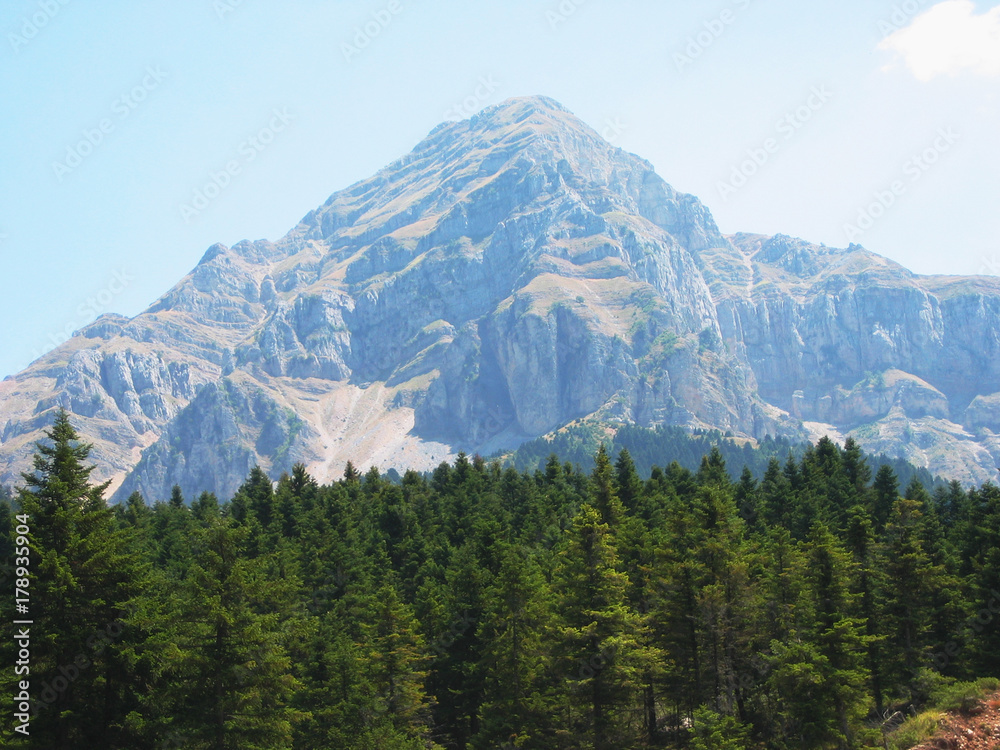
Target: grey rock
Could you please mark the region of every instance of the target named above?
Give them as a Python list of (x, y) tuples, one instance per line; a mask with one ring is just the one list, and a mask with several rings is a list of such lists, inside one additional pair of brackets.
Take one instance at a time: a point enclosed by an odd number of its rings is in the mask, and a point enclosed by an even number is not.
[(411, 153), (369, 178), (334, 194), (281, 239), (211, 246), (191, 273), (135, 319), (104, 315), (0, 388), (0, 481), (12, 481), (29, 463), (32, 446), (58, 406), (69, 409), (80, 432), (95, 445), (96, 478), (113, 478), (117, 499), (136, 489), (150, 499), (165, 498), (174, 483), (190, 495), (208, 489), (226, 498), (255, 463), (276, 474), (300, 459), (323, 478), (336, 475), (341, 456), (389, 467), (402, 446), (415, 447), (415, 466), (429, 469), (445, 450), (488, 451), (549, 432), (580, 418), (718, 428), (752, 440), (771, 433), (801, 438), (819, 431), (854, 436), (867, 448), (901, 455), (966, 482), (992, 480), (1000, 450), (1000, 282), (978, 277), (921, 277), (861, 247), (829, 248), (782, 235), (722, 235), (705, 205), (665, 183), (647, 161), (612, 146), (551, 99), (530, 96), (487, 108), (469, 120), (437, 126)]

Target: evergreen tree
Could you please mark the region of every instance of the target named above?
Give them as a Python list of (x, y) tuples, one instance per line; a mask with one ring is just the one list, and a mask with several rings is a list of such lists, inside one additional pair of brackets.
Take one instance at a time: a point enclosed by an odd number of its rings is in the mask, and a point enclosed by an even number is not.
[(647, 655), (641, 649), (641, 620), (626, 604), (627, 577), (619, 570), (620, 563), (611, 531), (596, 508), (586, 504), (575, 520), (566, 547), (560, 552), (560, 563), (556, 575), (556, 589), (560, 614), (561, 672), (571, 689), (564, 695), (563, 712), (572, 728), (586, 736), (595, 750), (608, 750), (628, 745), (633, 733), (624, 715), (627, 706), (637, 698)]
[(481, 736), (476, 739), (476, 747), (491, 748), (514, 736), (518, 747), (545, 749), (552, 737), (546, 692), (552, 687), (547, 679), (552, 664), (548, 651), (551, 622), (549, 590), (538, 566), (525, 547), (506, 547), (498, 575), (486, 590), (483, 617), (478, 625), (483, 647), (483, 658), (479, 668), (484, 677), (485, 687)]
[(889, 465), (883, 464), (878, 470), (872, 487), (873, 497), (872, 516), (876, 535), (880, 535), (884, 529), (899, 496), (899, 485), (895, 474)]
[(637, 473), (635, 465), (627, 449), (622, 448), (615, 463), (615, 485), (616, 493), (625, 510), (632, 512), (637, 508), (643, 488), (642, 481)]
[(604, 445), (602, 443), (595, 457), (595, 467), (592, 473), (591, 478), (593, 505), (601, 514), (602, 522), (615, 528), (623, 516), (624, 510), (620, 499), (617, 493), (614, 471)]
[(186, 746), (208, 750), (267, 749), (291, 747), (292, 723), (300, 717), (289, 702), (299, 683), (293, 675), (286, 645), (290, 626), (281, 591), (287, 584), (268, 580), (264, 573), (265, 560), (249, 558), (245, 546), (249, 531), (227, 520), (216, 516), (194, 534), (191, 567), (181, 587), (177, 601), (170, 644), (166, 651), (172, 724), (168, 730), (185, 738)]
[(865, 687), (868, 677), (863, 665), (865, 638), (863, 632), (864, 622), (848, 615), (852, 607), (850, 587), (850, 564), (848, 556), (825, 526), (818, 524), (811, 530), (807, 548), (808, 561), (805, 570), (805, 594), (800, 604), (797, 627), (784, 642), (772, 641), (771, 672), (769, 680), (778, 698), (778, 712), (782, 719), (780, 732), (788, 746), (809, 750), (828, 747), (851, 748), (857, 745), (855, 729), (865, 712)]
[[(425, 667), (429, 659), (424, 650), (423, 641), (417, 629), (417, 623), (410, 608), (400, 601), (394, 586), (387, 582), (379, 588), (370, 604), (373, 610), (361, 631), (365, 650), (365, 677), (373, 692), (375, 717), (388, 723), (395, 734), (414, 739), (426, 737), (431, 702), (424, 688), (427, 672)], [(376, 735), (382, 733), (375, 727), (368, 730)]]
[(886, 651), (889, 673), (895, 685), (902, 686), (915, 677), (925, 660), (933, 617), (932, 602), (935, 595), (943, 584), (944, 570), (932, 563), (923, 539), (923, 514), (919, 509), (921, 501), (912, 499), (898, 498), (894, 506), (883, 536), (881, 554), (881, 567), (885, 574), (881, 595), (885, 604)]
[(137, 709), (143, 688), (136, 689), (131, 668), (139, 659), (146, 635), (142, 625), (143, 592), (148, 573), (139, 556), (139, 547), (130, 531), (116, 526), (114, 514), (102, 497), (109, 483), (94, 485), (89, 480), (94, 467), (85, 465), (92, 447), (80, 442), (66, 412), (59, 410), (51, 429), (46, 432), (47, 442), (37, 443), (33, 472), (23, 474), (24, 487), (18, 493), (19, 510), (30, 529), (30, 617), (35, 623), (31, 628), (31, 683), (34, 687), (34, 717), (31, 724), (32, 746), (57, 748), (130, 747), (137, 741), (129, 714)]

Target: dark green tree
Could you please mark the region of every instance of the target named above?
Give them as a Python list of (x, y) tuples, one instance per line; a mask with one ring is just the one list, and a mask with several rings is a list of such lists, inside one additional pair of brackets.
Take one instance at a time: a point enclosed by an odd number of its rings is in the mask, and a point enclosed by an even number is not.
[(135, 685), (134, 667), (140, 661), (146, 635), (143, 625), (143, 595), (149, 569), (140, 558), (140, 545), (130, 530), (117, 527), (115, 515), (102, 498), (109, 483), (93, 484), (89, 478), (95, 467), (85, 465), (92, 447), (80, 442), (66, 412), (59, 410), (44, 442), (37, 443), (33, 472), (23, 474), (24, 487), (18, 493), (19, 514), (30, 528), (30, 617), (33, 621), (31, 677), (37, 714), (31, 724), (32, 746), (57, 748), (132, 747), (138, 741), (129, 714), (137, 710), (145, 687)]
[(291, 707), (291, 698), (299, 683), (292, 672), (287, 646), (295, 622), (285, 607), (287, 582), (268, 579), (264, 558), (250, 558), (245, 547), (249, 531), (225, 518), (213, 517), (192, 535), (192, 563), (174, 603), (172, 630), (165, 653), (170, 720), (163, 732), (183, 737), (187, 747), (213, 750), (290, 748), (293, 722), (303, 717)]

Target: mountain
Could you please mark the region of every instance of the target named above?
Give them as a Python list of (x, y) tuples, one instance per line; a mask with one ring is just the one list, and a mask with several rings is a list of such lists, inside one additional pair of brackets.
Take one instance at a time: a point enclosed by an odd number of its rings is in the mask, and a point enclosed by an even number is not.
[(862, 446), (969, 483), (993, 479), (1000, 456), (1000, 284), (994, 278), (920, 276), (857, 245), (837, 250), (784, 236), (722, 235), (705, 205), (668, 185), (645, 160), (616, 148), (553, 100), (535, 97), (510, 99), (465, 121), (440, 124), (406, 156), (371, 177), (333, 195), (281, 239), (211, 246), (192, 272), (136, 318), (104, 315), (19, 374), (0, 383), (0, 481), (14, 482), (57, 407), (67, 408), (118, 499), (137, 489), (150, 499), (166, 497), (175, 483), (189, 495), (206, 489), (228, 497), (256, 463), (275, 475), (301, 461), (320, 482), (339, 476), (347, 459), (361, 466), (429, 468), (460, 451), (487, 453), (512, 447), (586, 416), (607, 423), (715, 428), (748, 438), (854, 436)]

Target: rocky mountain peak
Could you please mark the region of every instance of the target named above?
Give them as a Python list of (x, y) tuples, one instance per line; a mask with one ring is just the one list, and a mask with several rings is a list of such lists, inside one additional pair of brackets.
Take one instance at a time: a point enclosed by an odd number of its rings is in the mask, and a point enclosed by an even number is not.
[(138, 317), (104, 316), (0, 388), (0, 482), (15, 479), (57, 406), (65, 407), (94, 449), (102, 477), (114, 479), (119, 498), (139, 489), (149, 500), (168, 496), (171, 485), (228, 496), (255, 462), (274, 474), (301, 460), (321, 482), (338, 476), (345, 464), (429, 468), (461, 450), (489, 454), (587, 417), (604, 422), (716, 428), (753, 440), (768, 434), (847, 437), (962, 479), (992, 478), (1000, 449), (1000, 287), (994, 281), (917, 276), (859, 246), (829, 248), (782, 235), (721, 234), (705, 205), (665, 183), (649, 162), (615, 147), (551, 98), (525, 97), (507, 100), (464, 121), (442, 123), (405, 156), (370, 177), (335, 193), (282, 238), (213, 245), (189, 274)]

